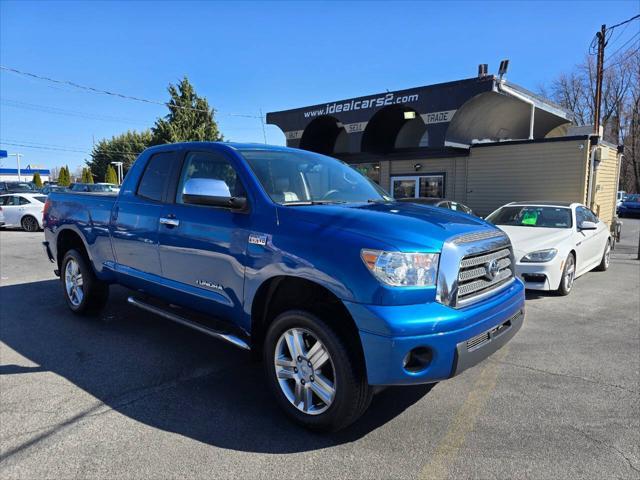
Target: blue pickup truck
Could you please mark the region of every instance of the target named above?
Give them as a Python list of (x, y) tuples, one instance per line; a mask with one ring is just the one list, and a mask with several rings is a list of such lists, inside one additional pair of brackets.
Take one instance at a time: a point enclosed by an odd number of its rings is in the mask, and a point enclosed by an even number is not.
[(245, 349), (263, 361), (268, 385), (285, 413), (303, 426), (318, 430), (336, 430), (349, 425), (365, 411), (377, 386), (432, 383), (453, 377), (496, 351), (514, 336), (524, 320), (524, 289), (513, 273), (514, 258), (508, 237), (480, 218), (429, 206), (393, 201), (381, 188), (349, 166), (331, 157), (294, 149), (257, 145), (200, 142), (164, 145), (146, 149), (132, 166), (118, 194), (52, 192), (44, 208), (45, 250), (61, 279), (62, 292), (70, 309), (77, 314), (95, 313), (106, 304), (110, 284), (120, 284), (133, 290), (128, 303)]

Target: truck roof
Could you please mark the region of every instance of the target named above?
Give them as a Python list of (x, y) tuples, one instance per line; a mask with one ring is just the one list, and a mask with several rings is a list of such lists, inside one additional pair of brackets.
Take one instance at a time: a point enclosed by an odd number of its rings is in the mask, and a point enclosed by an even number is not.
[(148, 148), (154, 151), (161, 151), (174, 149), (176, 146), (185, 148), (192, 147), (199, 147), (216, 145), (230, 148), (236, 150), (262, 150), (281, 151), (292, 150), (291, 148), (283, 146), (279, 146), (257, 143), (220, 142), (208, 142), (182, 142), (158, 145), (150, 147)]

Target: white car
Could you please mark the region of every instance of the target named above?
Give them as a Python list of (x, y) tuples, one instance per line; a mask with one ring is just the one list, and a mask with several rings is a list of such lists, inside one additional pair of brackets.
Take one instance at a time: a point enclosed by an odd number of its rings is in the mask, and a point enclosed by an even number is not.
[(524, 282), (526, 289), (539, 290), (553, 290), (564, 296), (570, 292), (575, 278), (593, 269), (606, 270), (610, 262), (611, 240), (608, 226), (586, 207), (577, 203), (555, 202), (514, 202), (501, 207), (485, 219), (502, 229), (510, 238), (513, 248), (516, 265), (516, 274)]
[(44, 205), (47, 196), (39, 193), (16, 193), (10, 194), (0, 195), (0, 226), (5, 227), (20, 227), (29, 232), (35, 232), (42, 228), (42, 221)]

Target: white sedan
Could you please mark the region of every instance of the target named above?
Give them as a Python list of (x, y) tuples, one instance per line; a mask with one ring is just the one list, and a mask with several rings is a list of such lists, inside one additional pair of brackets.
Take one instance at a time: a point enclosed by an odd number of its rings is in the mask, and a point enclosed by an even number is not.
[(20, 227), (29, 232), (35, 232), (42, 228), (42, 220), (44, 205), (47, 197), (41, 194), (23, 193), (10, 194), (0, 195), (0, 226), (5, 227)]
[(502, 229), (509, 237), (513, 246), (517, 276), (524, 282), (526, 289), (541, 290), (554, 290), (563, 295), (568, 295), (576, 278), (593, 269), (606, 270), (610, 262), (611, 240), (608, 226), (586, 207), (577, 203), (555, 202), (514, 202), (500, 208), (487, 217), (488, 221)]

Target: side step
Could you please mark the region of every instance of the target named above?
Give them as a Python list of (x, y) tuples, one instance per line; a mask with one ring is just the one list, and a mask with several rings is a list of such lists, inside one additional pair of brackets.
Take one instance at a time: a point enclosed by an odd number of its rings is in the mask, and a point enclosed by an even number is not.
[(250, 346), (242, 339), (236, 336), (216, 330), (173, 313), (130, 296), (127, 300), (129, 304), (158, 315), (177, 323), (193, 329), (205, 334), (225, 341), (245, 350), (250, 350)]

